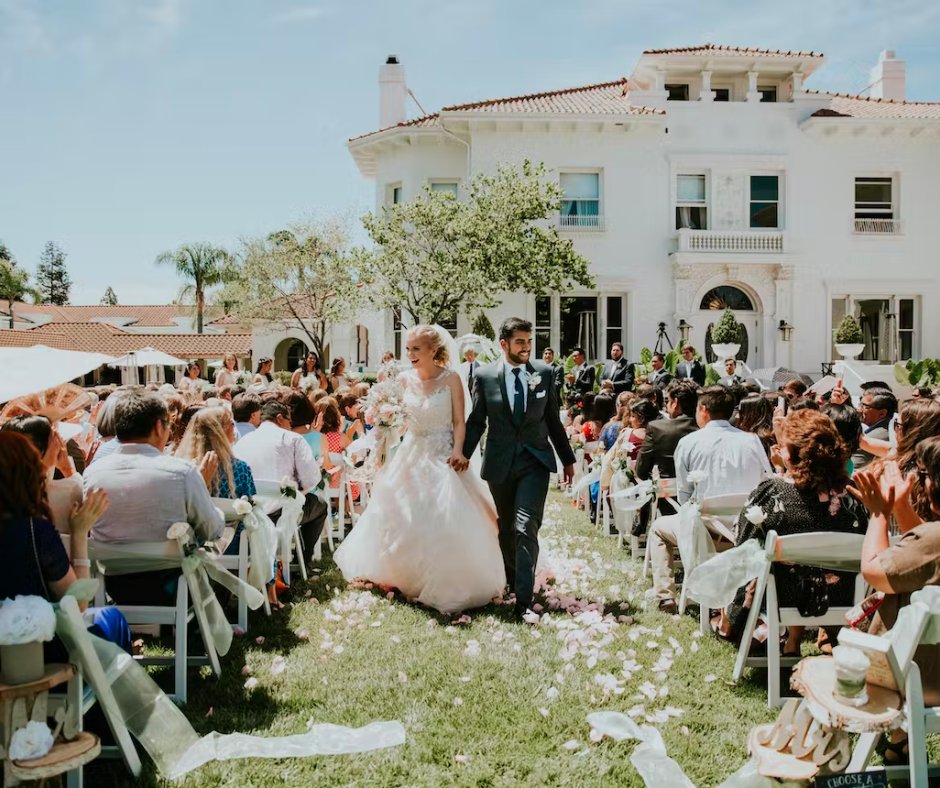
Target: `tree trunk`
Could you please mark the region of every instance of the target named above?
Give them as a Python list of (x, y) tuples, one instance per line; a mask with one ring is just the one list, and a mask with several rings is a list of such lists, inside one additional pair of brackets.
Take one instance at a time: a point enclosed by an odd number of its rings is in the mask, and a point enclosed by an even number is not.
[(203, 334), (203, 321), (204, 299), (204, 292), (200, 289), (196, 289), (196, 295), (197, 323), (197, 334)]
[(14, 328), (14, 302), (11, 298), (9, 301), (8, 299), (9, 313), (9, 328), (12, 329)]

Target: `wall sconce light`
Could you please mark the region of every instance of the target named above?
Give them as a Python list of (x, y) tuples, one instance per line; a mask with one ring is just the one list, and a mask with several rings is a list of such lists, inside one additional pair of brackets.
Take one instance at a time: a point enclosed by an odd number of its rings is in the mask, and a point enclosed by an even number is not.
[(778, 328), (782, 336), (782, 341), (789, 342), (791, 339), (794, 327), (785, 320), (781, 318)]
[(688, 342), (690, 333), (692, 326), (685, 321), (685, 319), (680, 319), (678, 326), (680, 342), (684, 344)]

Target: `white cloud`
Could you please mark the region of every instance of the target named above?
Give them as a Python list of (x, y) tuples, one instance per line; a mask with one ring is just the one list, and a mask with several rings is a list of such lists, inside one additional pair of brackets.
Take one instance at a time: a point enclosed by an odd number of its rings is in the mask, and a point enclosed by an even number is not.
[(324, 9), (318, 6), (298, 6), (278, 13), (272, 18), (277, 22), (293, 22), (304, 23), (319, 21), (326, 13)]

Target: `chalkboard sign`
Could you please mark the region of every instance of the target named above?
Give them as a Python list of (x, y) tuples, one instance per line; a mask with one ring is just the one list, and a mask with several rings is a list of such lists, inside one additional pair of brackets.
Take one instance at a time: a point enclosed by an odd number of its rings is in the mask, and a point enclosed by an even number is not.
[(868, 788), (887, 788), (888, 784), (885, 770), (876, 770), (874, 771), (836, 774), (825, 776), (819, 776), (815, 778), (815, 788), (852, 788), (857, 786)]

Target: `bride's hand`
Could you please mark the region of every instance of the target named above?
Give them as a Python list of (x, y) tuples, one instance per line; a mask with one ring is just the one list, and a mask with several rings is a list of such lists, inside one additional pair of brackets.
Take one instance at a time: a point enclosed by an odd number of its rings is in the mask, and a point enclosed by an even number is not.
[(463, 472), (469, 467), (469, 461), (463, 456), (462, 452), (455, 449), (448, 461), (448, 463), (456, 472)]

